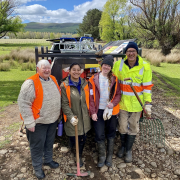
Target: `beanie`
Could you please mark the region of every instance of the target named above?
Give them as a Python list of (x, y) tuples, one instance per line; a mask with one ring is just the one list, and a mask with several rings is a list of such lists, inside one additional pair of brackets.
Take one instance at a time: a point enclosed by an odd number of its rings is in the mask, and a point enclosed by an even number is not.
[(125, 49), (125, 54), (126, 52), (129, 48), (134, 48), (137, 52), (138, 54), (138, 47), (136, 43), (134, 42), (129, 42)]
[(113, 65), (114, 59), (112, 55), (108, 55), (106, 56), (105, 57), (103, 61), (102, 60), (101, 66), (104, 64), (110, 65), (112, 69)]

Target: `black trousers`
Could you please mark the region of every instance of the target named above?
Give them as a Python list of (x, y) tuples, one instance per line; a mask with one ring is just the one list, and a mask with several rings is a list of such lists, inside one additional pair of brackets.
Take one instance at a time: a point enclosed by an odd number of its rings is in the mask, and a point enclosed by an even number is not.
[[(92, 121), (93, 126), (95, 131), (95, 140), (96, 142), (100, 142), (104, 141), (106, 136), (108, 137), (106, 138), (115, 138), (116, 133), (116, 129), (118, 121), (118, 120), (117, 116), (113, 116), (108, 120), (104, 121), (103, 116), (103, 114), (104, 110), (99, 109), (97, 114), (98, 118), (98, 120), (96, 121)], [(106, 135), (105, 133), (106, 131)]]
[(44, 156), (44, 163), (48, 163), (52, 161), (53, 151), (53, 145), (55, 137), (57, 124), (57, 120), (56, 122), (49, 124), (36, 124), (35, 128), (35, 132), (32, 132), (27, 129), (26, 128), (26, 133), (28, 141), (29, 141), (30, 149), (31, 154), (32, 164), (35, 170), (38, 170), (42, 168), (43, 159), (42, 159)]

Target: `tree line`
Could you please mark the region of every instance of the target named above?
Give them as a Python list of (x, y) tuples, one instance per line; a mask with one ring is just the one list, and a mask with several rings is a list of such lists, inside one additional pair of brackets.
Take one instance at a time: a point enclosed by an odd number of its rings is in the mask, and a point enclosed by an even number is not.
[[(179, 44), (180, 40), (180, 0), (113, 0), (107, 0), (102, 10), (94, 9), (89, 10), (84, 17), (82, 22), (79, 26), (78, 32), (79, 36), (83, 36), (85, 33), (90, 34), (97, 40), (102, 40), (107, 42), (117, 40), (130, 39), (134, 38), (138, 39), (139, 45), (145, 46), (151, 48), (155, 46), (161, 49), (163, 54), (165, 55), (169, 54), (174, 47)], [(23, 30), (24, 26), (21, 21), (21, 19), (13, 14), (14, 8), (18, 5), (12, 0), (0, 0), (0, 37), (5, 36), (9, 32), (14, 33), (16, 37), (19, 37), (23, 38), (27, 37), (40, 38), (45, 37), (45, 39), (51, 38), (53, 34), (36, 32), (34, 34), (30, 32), (25, 32), (20, 35), (18, 32)], [(56, 33), (53, 37), (56, 38)]]
[(15, 34), (11, 32), (7, 33), (7, 37), (8, 35), (10, 39), (57, 39), (63, 36), (68, 35), (72, 35), (72, 37), (78, 36), (77, 34), (63, 33), (46, 32), (37, 32), (28, 31), (24, 32), (19, 32)]

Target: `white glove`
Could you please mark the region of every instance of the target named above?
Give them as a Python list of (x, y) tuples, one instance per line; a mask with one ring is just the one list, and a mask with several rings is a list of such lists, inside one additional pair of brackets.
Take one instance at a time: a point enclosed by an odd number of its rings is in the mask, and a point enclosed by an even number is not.
[(151, 111), (152, 105), (148, 104), (147, 105), (146, 104), (144, 108), (149, 118), (151, 118)]
[(72, 117), (72, 119), (70, 121), (73, 126), (77, 125), (78, 123), (78, 118), (74, 117)]
[(113, 109), (108, 109), (107, 119), (109, 120), (111, 118)]
[(111, 118), (113, 109), (108, 109), (110, 108), (106, 107), (103, 114), (103, 119), (105, 120), (109, 120)]
[(107, 120), (107, 114), (109, 113), (109, 109), (110, 108), (106, 107), (103, 113), (103, 119), (106, 120)]

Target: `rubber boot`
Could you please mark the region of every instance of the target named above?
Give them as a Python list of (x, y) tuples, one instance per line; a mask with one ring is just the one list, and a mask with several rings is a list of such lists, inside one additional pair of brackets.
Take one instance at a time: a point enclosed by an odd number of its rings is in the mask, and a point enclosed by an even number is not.
[(119, 149), (117, 153), (117, 155), (119, 158), (123, 158), (125, 154), (126, 140), (126, 134), (120, 134), (121, 143), (121, 147), (119, 147)]
[(105, 142), (99, 142), (97, 143), (98, 147), (98, 152), (99, 160), (97, 166), (98, 167), (103, 167), (105, 163), (106, 158), (105, 151)]
[(107, 141), (107, 152), (106, 163), (105, 161), (106, 166), (111, 167), (112, 165), (112, 159), (114, 147), (114, 138), (108, 138)]
[(126, 140), (126, 151), (125, 158), (125, 162), (128, 163), (132, 162), (132, 147), (135, 140), (136, 135), (127, 135)]
[(80, 167), (84, 166), (83, 165), (82, 155), (85, 143), (85, 141), (80, 141), (79, 144), (79, 157)]

